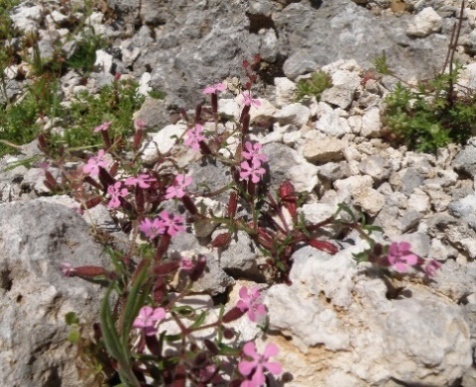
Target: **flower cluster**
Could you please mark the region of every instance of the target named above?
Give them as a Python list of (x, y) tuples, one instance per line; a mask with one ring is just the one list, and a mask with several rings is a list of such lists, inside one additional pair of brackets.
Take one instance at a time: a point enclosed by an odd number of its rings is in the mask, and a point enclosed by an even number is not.
[(195, 124), (194, 128), (188, 130), (185, 134), (185, 139), (184, 144), (194, 150), (199, 150), (200, 146), (200, 142), (205, 140), (205, 136), (203, 134), (203, 126), (199, 124)]
[(95, 177), (99, 175), (99, 167), (106, 168), (109, 166), (109, 162), (105, 159), (106, 155), (107, 155), (103, 149), (101, 149), (100, 151), (99, 149), (97, 156), (90, 157), (87, 163), (83, 168), (83, 172), (92, 177)]
[(133, 323), (133, 327), (141, 329), (146, 336), (154, 336), (157, 332), (157, 324), (166, 317), (166, 312), (164, 308), (153, 308), (149, 306), (143, 306), (140, 310), (138, 315)]
[(262, 162), (267, 162), (267, 156), (261, 152), (262, 148), (262, 144), (253, 144), (250, 142), (245, 142), (245, 150), (242, 151), (242, 155), (244, 159), (240, 165), (240, 179), (245, 180), (251, 179), (252, 182), (256, 184), (261, 180), (266, 171), (262, 166)]
[(428, 277), (433, 277), (441, 266), (441, 264), (435, 260), (430, 260), (426, 262), (417, 255), (411, 251), (411, 245), (407, 242), (393, 242), (389, 247), (387, 256), (386, 257), (389, 267), (400, 273), (406, 273), (411, 267), (423, 267), (423, 270)]
[(258, 287), (254, 287), (250, 289), (249, 293), (247, 287), (242, 287), (239, 292), (240, 299), (237, 304), (237, 306), (241, 312), (247, 312), (249, 319), (254, 322), (266, 315), (266, 310), (265, 306), (261, 302), (261, 295)]
[(159, 214), (158, 218), (152, 220), (148, 219), (144, 219), (139, 226), (139, 230), (145, 234), (151, 240), (155, 238), (159, 235), (167, 234), (174, 237), (177, 233), (185, 231), (184, 223), (184, 219), (180, 215), (176, 215), (170, 214), (164, 210)]
[(164, 197), (167, 199), (177, 198), (179, 199), (184, 197), (186, 193), (185, 188), (189, 186), (192, 182), (192, 178), (183, 174), (180, 174), (175, 177), (173, 184), (167, 188), (166, 196)]
[(243, 353), (248, 360), (243, 360), (239, 363), (238, 368), (240, 373), (244, 376), (249, 378), (241, 383), (241, 387), (257, 387), (266, 385), (266, 380), (265, 373), (266, 371), (274, 375), (278, 375), (282, 372), (282, 368), (280, 364), (276, 362), (270, 362), (269, 359), (279, 353), (279, 348), (275, 345), (271, 343), (267, 345), (262, 355), (258, 353), (254, 342), (247, 342), (243, 348)]

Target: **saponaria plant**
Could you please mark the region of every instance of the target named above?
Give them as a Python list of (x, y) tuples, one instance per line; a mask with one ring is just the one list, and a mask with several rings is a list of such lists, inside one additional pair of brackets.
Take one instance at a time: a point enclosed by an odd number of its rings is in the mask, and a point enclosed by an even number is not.
[[(102, 203), (106, 204), (124, 231), (130, 235), (131, 245), (126, 252), (110, 251), (114, 269), (92, 266), (75, 267), (65, 262), (62, 269), (65, 276), (75, 276), (108, 284), (108, 289), (101, 308), (100, 326), (96, 327), (94, 339), (88, 341), (80, 335), (82, 324), (71, 314), (67, 318), (74, 330), (71, 338), (90, 354), (100, 358), (111, 384), (115, 375), (123, 385), (138, 386), (163, 385), (184, 386), (189, 383), (199, 386), (224, 384), (232, 386), (262, 386), (282, 373), (281, 365), (269, 359), (278, 354), (279, 348), (270, 341), (261, 351), (253, 341), (243, 343), (233, 326), (234, 321), (245, 317), (267, 331), (267, 310), (262, 301), (262, 286), (242, 287), (239, 292), (240, 300), (234, 305), (206, 305), (198, 308), (192, 300), (196, 295), (196, 286), (208, 269), (207, 257), (202, 254), (178, 255), (170, 252), (172, 238), (208, 223), (223, 230), (208, 243), (211, 248), (226, 249), (238, 232), (247, 232), (267, 259), (260, 267), (269, 283), (289, 281), (293, 253), (302, 246), (309, 245), (332, 255), (339, 251), (338, 244), (327, 236), (326, 227), (356, 230), (369, 241), (372, 250), (366, 253), (367, 259), (377, 265), (390, 267), (401, 273), (411, 266), (424, 264), (410, 252), (410, 246), (399, 244), (379, 251), (369, 234), (373, 229), (354, 219), (346, 221), (339, 218), (339, 212), (316, 225), (308, 221), (297, 210), (305, 200), (305, 196), (297, 192), (291, 182), (285, 180), (273, 194), (266, 180), (268, 158), (261, 145), (250, 140), (250, 111), (262, 103), (251, 93), (256, 77), (254, 69), (259, 62), (259, 57), (252, 62), (243, 62), (247, 80), (241, 93), (242, 111), (232, 130), (220, 125), (218, 94), (226, 91), (226, 84), (220, 83), (205, 88), (203, 93), (210, 96), (210, 107), (198, 105), (193, 118), (182, 110), (183, 123), (188, 127), (177, 139), (176, 145), (228, 166), (232, 178), (230, 183), (214, 192), (191, 191), (193, 177), (185, 168), (178, 166), (173, 157), (174, 148), (160, 155), (152, 165), (141, 163), (142, 143), (146, 128), (143, 122), (135, 121), (135, 134), (130, 140), (113, 130), (114, 123), (106, 120), (91, 130), (104, 144), (91, 153), (77, 156), (75, 168), (66, 168), (62, 156), (45, 167), (45, 185), (55, 192), (70, 190), (79, 204), (77, 210), (81, 213)], [(197, 197), (215, 196), (228, 192), (226, 210), (219, 214), (203, 208), (197, 204)], [(46, 154), (53, 148), (47, 135), (39, 134), (39, 144)], [(427, 275), (432, 275), (438, 266), (431, 262), (426, 268)], [(54, 177), (49, 170), (53, 165), (61, 171), (60, 177)], [(237, 147), (228, 146), (235, 141)]]

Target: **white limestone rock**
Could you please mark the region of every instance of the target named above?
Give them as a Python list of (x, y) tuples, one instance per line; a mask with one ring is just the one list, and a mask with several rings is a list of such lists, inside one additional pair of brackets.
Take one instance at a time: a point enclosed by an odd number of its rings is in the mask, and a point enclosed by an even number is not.
[(339, 138), (343, 136), (347, 133), (351, 133), (351, 129), (347, 121), (348, 113), (344, 110), (339, 108), (335, 109), (323, 102), (318, 102), (318, 119), (315, 124), (315, 128), (321, 132), (327, 135), (337, 137)]
[(289, 104), (293, 103), (295, 98), (296, 84), (287, 78), (285, 77), (279, 77), (274, 79), (275, 89), (275, 100), (276, 106), (280, 108)]
[(438, 32), (441, 30), (443, 23), (443, 18), (431, 7), (426, 7), (416, 15), (413, 20), (409, 25), (407, 31), (407, 35), (412, 37), (421, 38), (425, 37), (433, 33)]
[(182, 123), (168, 125), (157, 132), (151, 135), (149, 139), (145, 141), (141, 149), (142, 154), (141, 158), (146, 162), (152, 162), (156, 160), (159, 156), (159, 154), (163, 154), (169, 152), (173, 148), (176, 143), (178, 138), (184, 134), (187, 130), (187, 126)]
[(406, 384), (450, 385), (461, 376), (472, 364), (470, 333), (462, 313), (456, 304), (423, 286), (407, 284), (411, 296), (388, 300), (387, 289), (382, 279), (368, 276), (357, 267), (352, 257), (363, 245), (346, 249), (333, 256), (308, 247), (299, 250), (294, 256), (295, 263), (290, 274), (292, 285), (274, 285), (269, 289), (265, 299), (269, 311), (270, 328), (290, 337), (291, 341), (280, 340), (276, 337), (270, 337), (269, 341), (277, 343), (281, 351), (277, 359), (285, 362), (287, 371), (292, 374), (296, 385), (315, 385), (316, 379), (326, 386), (329, 381), (350, 382), (350, 386), (389, 385), (394, 379)]

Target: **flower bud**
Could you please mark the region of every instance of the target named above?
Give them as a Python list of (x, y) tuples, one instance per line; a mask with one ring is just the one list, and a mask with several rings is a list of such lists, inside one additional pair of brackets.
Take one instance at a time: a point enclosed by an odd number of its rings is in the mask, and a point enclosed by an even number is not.
[(309, 245), (319, 250), (324, 251), (328, 253), (333, 255), (337, 253), (338, 252), (338, 248), (336, 246), (329, 242), (315, 239), (311, 239), (309, 240), (308, 241)]
[(235, 217), (236, 213), (237, 206), (238, 200), (238, 196), (236, 192), (234, 191), (232, 192), (231, 192), (228, 203), (227, 212), (227, 217), (232, 219), (233, 218)]
[(224, 323), (228, 323), (236, 320), (242, 317), (247, 311), (245, 308), (243, 311), (239, 308), (238, 307), (234, 307), (225, 314), (222, 318), (222, 322)]
[(228, 232), (227, 232), (219, 234), (217, 237), (215, 237), (211, 243), (212, 248), (226, 248), (230, 244), (232, 237), (232, 235)]

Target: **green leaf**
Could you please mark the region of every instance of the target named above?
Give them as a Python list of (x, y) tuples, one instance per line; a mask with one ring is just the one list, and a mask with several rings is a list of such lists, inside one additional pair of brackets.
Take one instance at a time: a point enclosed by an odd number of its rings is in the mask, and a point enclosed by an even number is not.
[(74, 329), (72, 329), (68, 334), (67, 339), (70, 343), (75, 344), (80, 340), (81, 336), (80, 332), (78, 330)]
[(75, 324), (79, 324), (79, 320), (75, 313), (76, 312), (68, 312), (65, 316), (65, 321), (68, 326)]
[(195, 314), (195, 310), (191, 307), (188, 305), (180, 305), (182, 306), (177, 306), (171, 309), (173, 311), (185, 317), (193, 317)]
[(149, 293), (148, 289), (143, 289), (148, 276), (149, 263), (147, 261), (140, 269), (136, 276), (133, 284), (129, 292), (123, 314), (123, 318), (121, 330), (122, 334), (122, 343), (125, 348), (128, 348), (129, 337), (133, 322), (137, 315), (140, 309), (144, 304), (145, 300)]
[(140, 387), (140, 383), (135, 376), (131, 368), (131, 359), (126, 356), (126, 351), (123, 347), (114, 323), (109, 302), (109, 299), (112, 288), (111, 286), (107, 291), (101, 306), (100, 315), (100, 319), (101, 329), (107, 351), (118, 363), (118, 372), (121, 379), (127, 386)]
[(206, 312), (201, 312), (201, 313), (196, 320), (190, 327), (190, 329), (195, 329), (200, 327), (204, 322), (206, 318), (207, 314)]

